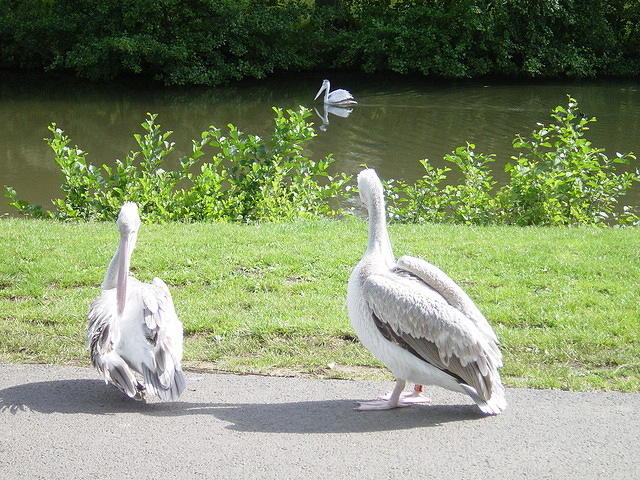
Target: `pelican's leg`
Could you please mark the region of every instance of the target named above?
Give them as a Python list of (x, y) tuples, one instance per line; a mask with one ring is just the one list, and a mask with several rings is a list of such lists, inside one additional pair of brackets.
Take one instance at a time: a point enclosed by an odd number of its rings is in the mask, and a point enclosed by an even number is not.
[(388, 399), (380, 399), (364, 402), (357, 402), (360, 404), (355, 409), (360, 411), (377, 410), (386, 410), (410, 405), (408, 404), (400, 402), (400, 397), (404, 388), (406, 383), (405, 380), (396, 379), (396, 384)]
[[(414, 384), (414, 389), (410, 392), (405, 392), (403, 391), (400, 395), (400, 404), (420, 404), (429, 403), (432, 399), (428, 396), (423, 394), (424, 386), (420, 384)], [(386, 394), (380, 398), (388, 401), (392, 394), (391, 391)]]
[(412, 392), (403, 392), (403, 395), (401, 397), (401, 401), (412, 404), (416, 404), (429, 403), (431, 400), (431, 398), (423, 393), (424, 391), (424, 386), (420, 384), (415, 384)]

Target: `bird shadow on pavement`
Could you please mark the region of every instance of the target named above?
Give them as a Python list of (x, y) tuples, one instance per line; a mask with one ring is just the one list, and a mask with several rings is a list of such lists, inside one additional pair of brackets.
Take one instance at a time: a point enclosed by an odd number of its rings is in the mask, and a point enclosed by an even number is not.
[(83, 413), (92, 414), (109, 414), (133, 412), (143, 412), (148, 406), (143, 402), (132, 400), (113, 387), (106, 385), (104, 381), (91, 379), (69, 379), (27, 383), (14, 386), (0, 390), (0, 414), (17, 414), (31, 411), (46, 414), (58, 413), (69, 414)]
[(218, 407), (211, 413), (219, 419), (231, 423), (226, 427), (234, 431), (270, 433), (351, 433), (388, 431), (440, 426), (450, 422), (477, 420), (485, 416), (473, 405), (455, 405), (415, 406), (390, 410), (362, 412), (354, 410), (355, 402), (350, 400), (326, 400), (324, 401), (305, 401), (285, 403), (233, 404)]
[[(187, 401), (165, 402), (156, 401), (146, 402), (134, 401), (101, 380), (85, 379), (70, 379), (21, 384), (0, 390), (0, 415), (8, 414), (17, 415), (28, 412), (73, 414), (115, 415), (132, 413), (160, 417), (176, 417), (196, 415), (213, 417), (228, 424), (223, 427), (234, 431), (276, 433), (337, 433), (397, 430), (439, 426), (451, 422), (479, 420), (485, 417), (475, 405), (436, 405), (416, 406), (385, 411), (367, 412), (354, 411), (355, 400), (321, 400), (278, 403), (191, 402)], [(188, 400), (188, 391), (181, 399)]]

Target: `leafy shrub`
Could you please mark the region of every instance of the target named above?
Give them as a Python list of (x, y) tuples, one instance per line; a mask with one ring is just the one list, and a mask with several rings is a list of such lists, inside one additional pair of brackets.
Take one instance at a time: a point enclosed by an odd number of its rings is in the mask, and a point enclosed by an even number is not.
[(448, 201), (446, 188), (442, 188), (440, 184), (447, 179), (447, 174), (451, 169), (447, 167), (443, 168), (434, 168), (426, 159), (419, 161), (426, 172), (412, 185), (402, 180), (391, 179), (385, 183), (389, 215), (391, 219), (406, 223), (441, 222), (446, 221)]
[(517, 135), (512, 146), (525, 151), (513, 157), (514, 163), (507, 164), (506, 169), (510, 176), (510, 183), (500, 190), (498, 197), (505, 210), (506, 219), (510, 223), (525, 225), (534, 224), (603, 224), (616, 215), (617, 199), (626, 193), (638, 176), (628, 172), (616, 173), (616, 163), (627, 163), (636, 156), (618, 154), (612, 160), (606, 156), (603, 149), (595, 148), (584, 136), (590, 122), (595, 122), (595, 118), (586, 119), (580, 114), (577, 102), (570, 96), (567, 108), (558, 105), (550, 115), (555, 121), (532, 132), (530, 140)]
[(493, 155), (480, 154), (475, 152), (475, 145), (467, 143), (466, 147), (457, 147), (453, 153), (445, 156), (445, 160), (457, 164), (463, 176), (463, 183), (455, 186), (451, 185), (446, 187), (446, 195), (451, 211), (451, 220), (457, 223), (467, 223), (484, 224), (491, 223), (497, 208), (496, 202), (491, 194), (495, 182), (488, 167), (489, 163), (494, 161)]
[(495, 219), (497, 207), (496, 200), (492, 197), (491, 192), (495, 184), (487, 165), (494, 160), (492, 156), (475, 153), (475, 145), (469, 143), (464, 147), (458, 147), (452, 153), (445, 156), (445, 160), (456, 165), (463, 177), (463, 183), (456, 185), (439, 185), (447, 180), (447, 174), (451, 168), (433, 168), (426, 159), (420, 161), (426, 173), (412, 185), (404, 181), (390, 180), (387, 184), (389, 203), (389, 211), (391, 218), (403, 222), (411, 223), (434, 222), (446, 222), (482, 224), (490, 223)]
[(390, 181), (389, 209), (392, 219), (404, 222), (444, 221), (469, 224), (504, 223), (522, 225), (632, 224), (640, 225), (640, 218), (631, 206), (619, 207), (619, 200), (631, 187), (634, 182), (640, 181), (640, 171), (617, 173), (617, 164), (627, 164), (636, 157), (631, 153), (610, 159), (603, 150), (595, 147), (584, 137), (589, 123), (596, 122), (595, 118), (586, 119), (580, 114), (577, 101), (569, 96), (567, 107), (558, 106), (550, 114), (555, 123), (539, 124), (539, 129), (533, 131), (529, 140), (519, 135), (514, 139), (513, 146), (524, 151), (512, 157), (513, 162), (506, 165), (509, 181), (497, 190), (488, 165), (494, 157), (476, 153), (473, 143), (459, 148), (444, 158), (458, 166), (463, 178), (463, 183), (446, 185), (448, 168), (436, 169), (425, 160), (421, 161), (426, 173), (413, 186), (403, 182)]
[[(169, 140), (171, 132), (163, 132), (151, 113), (142, 125), (144, 133), (134, 135), (139, 149), (129, 153), (123, 161), (117, 159), (114, 166), (104, 165), (97, 167), (87, 161), (86, 152), (70, 145), (70, 140), (58, 126), (53, 123), (49, 128), (53, 137), (46, 140), (52, 149), (64, 179), (61, 189), (65, 197), (53, 200), (55, 210), (48, 211), (17, 198), (17, 193), (12, 187), (5, 187), (10, 204), (26, 215), (63, 220), (113, 220), (124, 201), (135, 201), (139, 205), (143, 218), (155, 222), (178, 220), (231, 221), (280, 220), (303, 216), (333, 215), (342, 211), (330, 206), (329, 202), (349, 195), (348, 176), (343, 174), (335, 177), (327, 173), (332, 160), (331, 156), (316, 162), (303, 155), (303, 145), (316, 135), (306, 119), (311, 113), (302, 106), (298, 111), (275, 109), (275, 130), (268, 140), (245, 134), (230, 124), (226, 134), (214, 126), (203, 132), (200, 139), (192, 141), (192, 153), (180, 159), (174, 169), (167, 166), (168, 157), (175, 147)], [(209, 162), (200, 162), (209, 146), (215, 149)]]

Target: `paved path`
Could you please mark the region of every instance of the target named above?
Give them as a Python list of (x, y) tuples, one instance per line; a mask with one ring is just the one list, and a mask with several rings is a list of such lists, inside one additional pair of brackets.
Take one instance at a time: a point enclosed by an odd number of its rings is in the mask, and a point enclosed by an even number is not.
[(580, 393), (518, 389), (508, 390), (509, 409), (498, 417), (483, 417), (467, 397), (433, 388), (433, 405), (382, 412), (357, 412), (352, 409), (356, 399), (370, 399), (391, 387), (389, 383), (199, 374), (188, 374), (188, 389), (177, 403), (133, 402), (99, 380), (96, 371), (84, 368), (23, 365), (0, 365), (0, 479), (177, 479), (184, 478), (243, 479), (279, 478), (284, 479), (467, 479), (640, 479), (640, 394)]

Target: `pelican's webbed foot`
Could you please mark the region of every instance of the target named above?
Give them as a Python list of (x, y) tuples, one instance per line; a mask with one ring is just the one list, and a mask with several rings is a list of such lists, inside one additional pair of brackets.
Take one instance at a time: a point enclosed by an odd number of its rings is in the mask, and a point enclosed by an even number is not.
[(385, 410), (410, 406), (416, 404), (426, 403), (431, 400), (422, 394), (423, 386), (416, 383), (412, 392), (403, 392), (406, 381), (397, 379), (394, 389), (383, 397), (370, 401), (362, 402), (358, 402), (358, 406), (355, 410), (363, 411), (378, 410)]
[(386, 400), (384, 399), (378, 399), (369, 401), (358, 402), (358, 406), (353, 409), (361, 411), (386, 410), (409, 406), (410, 404), (398, 401), (394, 402), (390, 399)]

